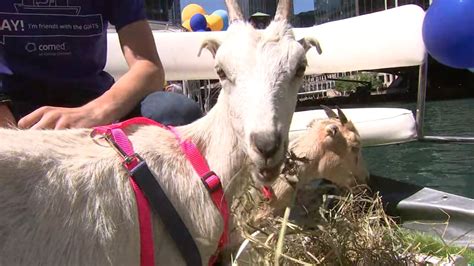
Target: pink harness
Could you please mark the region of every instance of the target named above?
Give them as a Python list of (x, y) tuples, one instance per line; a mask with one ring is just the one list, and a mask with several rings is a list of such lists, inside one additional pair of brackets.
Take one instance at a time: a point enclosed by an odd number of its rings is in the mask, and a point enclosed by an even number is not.
[[(95, 128), (90, 136), (103, 135), (108, 142), (115, 148), (123, 160), (123, 165), (130, 173), (138, 164), (143, 161), (139, 155), (134, 152), (132, 144), (123, 130), (127, 126), (140, 124), (145, 125), (155, 125), (171, 131), (175, 136), (179, 143), (182, 151), (197, 173), (208, 190), (214, 203), (220, 212), (224, 222), (224, 230), (219, 241), (218, 248), (213, 256), (209, 259), (209, 265), (213, 265), (217, 259), (217, 255), (228, 241), (228, 230), (229, 211), (220, 180), (218, 176), (210, 169), (205, 159), (195, 145), (189, 140), (182, 140), (176, 130), (172, 127), (167, 127), (152, 120), (142, 117), (138, 117), (114, 124)], [(141, 251), (140, 260), (142, 266), (149, 266), (154, 265), (154, 249), (150, 210), (148, 201), (144, 194), (140, 189), (131, 174), (130, 174), (129, 179), (135, 194), (137, 204), (140, 236), (140, 245)]]
[(273, 199), (275, 196), (273, 189), (271, 186), (263, 186), (261, 189), (261, 191), (265, 200), (269, 201)]

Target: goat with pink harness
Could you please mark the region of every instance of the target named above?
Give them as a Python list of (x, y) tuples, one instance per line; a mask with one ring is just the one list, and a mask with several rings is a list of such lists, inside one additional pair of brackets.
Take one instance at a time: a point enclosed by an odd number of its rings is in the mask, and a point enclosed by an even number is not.
[[(146, 165), (142, 166), (143, 160), (139, 155), (134, 152), (132, 144), (123, 130), (123, 128), (133, 124), (154, 125), (170, 130), (175, 136), (180, 145), (182, 150), (186, 157), (202, 180), (209, 192), (214, 203), (219, 210), (224, 221), (224, 230), (221, 236), (216, 254), (210, 258), (209, 265), (213, 265), (220, 250), (225, 246), (228, 241), (229, 211), (220, 180), (218, 176), (210, 170), (208, 164), (195, 145), (190, 141), (181, 139), (178, 132), (171, 126), (165, 126), (157, 122), (143, 117), (128, 120), (123, 122), (105, 126), (97, 127), (92, 131), (91, 136), (102, 135), (117, 151), (123, 160), (123, 166), (127, 169), (130, 174), (130, 181), (134, 191), (137, 204), (140, 233), (140, 260), (142, 266), (148, 266), (155, 265), (154, 260), (154, 249), (152, 227), (148, 200), (152, 202), (153, 207), (160, 214), (160, 206), (163, 202), (156, 198), (156, 194), (162, 195), (167, 204), (171, 204), (151, 173)], [(201, 258), (192, 238), (176, 212), (168, 209), (171, 213), (162, 213), (170, 222), (167, 226), (173, 238), (174, 234), (186, 233), (185, 237), (181, 236), (174, 240), (176, 245), (192, 246), (189, 250), (181, 249), (183, 256), (189, 265), (191, 264), (195, 265), (200, 263)], [(136, 169), (141, 166), (146, 168), (145, 174), (141, 171), (137, 173)], [(147, 198), (142, 191), (142, 190), (149, 191)], [(180, 227), (173, 230), (173, 225), (179, 224)], [(143, 182), (135, 182), (139, 177)]]

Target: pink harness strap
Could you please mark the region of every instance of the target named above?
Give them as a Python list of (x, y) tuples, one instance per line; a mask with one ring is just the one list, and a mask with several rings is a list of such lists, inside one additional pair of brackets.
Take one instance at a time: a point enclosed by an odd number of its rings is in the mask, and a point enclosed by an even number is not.
[[(130, 174), (129, 179), (135, 195), (137, 206), (139, 224), (140, 240), (140, 265), (145, 266), (154, 266), (154, 251), (153, 249), (154, 245), (151, 220), (150, 209), (148, 201)], [(98, 127), (94, 129), (93, 134), (107, 134), (114, 140), (116, 144), (126, 156), (123, 160), (123, 165), (129, 172), (137, 165), (138, 161), (136, 159), (128, 160), (126, 158), (133, 158), (134, 154), (133, 146), (126, 135), (121, 128), (123, 123), (113, 124), (113, 125)]]
[(261, 189), (261, 191), (263, 195), (264, 199), (269, 201), (273, 199), (275, 197), (273, 189), (271, 186), (263, 186)]
[[(175, 136), (180, 143), (181, 149), (188, 159), (208, 190), (214, 203), (220, 212), (224, 222), (224, 230), (222, 234), (215, 254), (209, 259), (209, 265), (213, 265), (217, 259), (217, 255), (228, 241), (228, 232), (229, 211), (220, 180), (215, 173), (211, 171), (205, 159), (194, 144), (189, 140), (182, 141), (176, 130), (172, 127), (166, 127), (152, 120), (142, 117), (138, 117), (114, 124), (95, 128), (91, 135), (93, 136), (99, 134), (106, 135), (112, 140), (112, 144), (118, 151), (121, 155), (125, 155), (123, 163), (124, 166), (129, 172), (140, 162), (133, 150), (133, 146), (122, 129), (133, 124), (138, 124), (155, 125), (170, 130)], [(141, 262), (142, 266), (154, 265), (153, 241), (151, 219), (148, 202), (140, 189), (131, 176), (130, 179), (136, 198), (140, 226)]]
[(180, 143), (181, 149), (191, 163), (194, 169), (201, 179), (208, 190), (211, 194), (211, 197), (214, 203), (219, 210), (223, 219), (224, 225), (224, 230), (219, 241), (218, 249), (214, 255), (210, 258), (209, 265), (212, 265), (216, 262), (218, 253), (225, 245), (228, 241), (229, 223), (229, 211), (228, 206), (219, 177), (212, 171), (210, 169), (207, 162), (199, 151), (195, 144), (188, 140), (182, 141), (174, 127), (168, 127), (173, 132)]

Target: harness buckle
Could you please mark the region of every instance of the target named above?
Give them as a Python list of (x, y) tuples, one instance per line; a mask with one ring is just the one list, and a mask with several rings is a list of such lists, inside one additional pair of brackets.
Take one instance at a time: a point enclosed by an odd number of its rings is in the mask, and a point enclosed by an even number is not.
[(131, 154), (133, 155), (122, 156), (123, 160), (122, 164), (130, 174), (134, 167), (138, 165), (139, 163), (143, 161), (143, 159), (139, 154), (135, 153)]
[[(129, 174), (131, 174), (131, 170), (139, 163), (144, 160), (143, 159), (139, 154), (135, 153), (128, 155), (123, 149), (115, 140), (110, 131), (107, 132), (103, 133), (102, 133), (100, 138), (101, 138), (105, 139), (108, 144), (115, 150), (122, 159), (122, 163), (123, 167), (127, 170)], [(94, 139), (95, 136), (99, 134), (95, 129), (92, 133), (91, 131), (91, 136)]]
[(201, 179), (202, 182), (206, 188), (210, 193), (212, 193), (222, 188), (222, 186), (219, 177), (213, 171), (209, 171), (209, 172), (202, 176)]

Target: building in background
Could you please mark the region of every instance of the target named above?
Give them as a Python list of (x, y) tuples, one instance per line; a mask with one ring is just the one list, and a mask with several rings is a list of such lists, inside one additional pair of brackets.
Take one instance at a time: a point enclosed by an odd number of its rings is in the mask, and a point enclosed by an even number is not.
[[(175, 24), (181, 24), (181, 8), (179, 0), (145, 0), (146, 11), (148, 19), (153, 20), (169, 22)], [(275, 13), (278, 0), (238, 0), (240, 6), (243, 14), (244, 18), (248, 20), (252, 15), (259, 12), (269, 14), (272, 18)]]
[(315, 15), (315, 11), (313, 10), (310, 11), (302, 12), (298, 14), (295, 14), (293, 18), (292, 25), (295, 27), (308, 27), (312, 26), (316, 24)]
[(275, 13), (277, 4), (277, 0), (267, 0), (263, 1), (259, 0), (238, 0), (238, 2), (241, 8), (243, 15), (245, 19), (249, 19), (253, 14), (259, 12), (269, 14), (272, 18)]
[[(305, 27), (322, 24), (324, 23), (338, 20), (371, 13), (384, 10), (398, 6), (409, 4), (415, 4), (420, 6), (426, 10), (429, 6), (431, 0), (314, 0), (314, 10), (297, 14), (295, 14), (295, 26), (300, 27)], [(314, 18), (311, 19), (311, 14)]]
[(145, 0), (146, 13), (149, 20), (155, 20), (160, 21), (169, 22), (173, 24), (181, 24), (181, 9), (179, 0)]
[(426, 10), (429, 6), (429, 0), (314, 0), (315, 11), (314, 11), (316, 24), (320, 24), (361, 15), (372, 13), (403, 5), (411, 4), (415, 4), (420, 6)]

